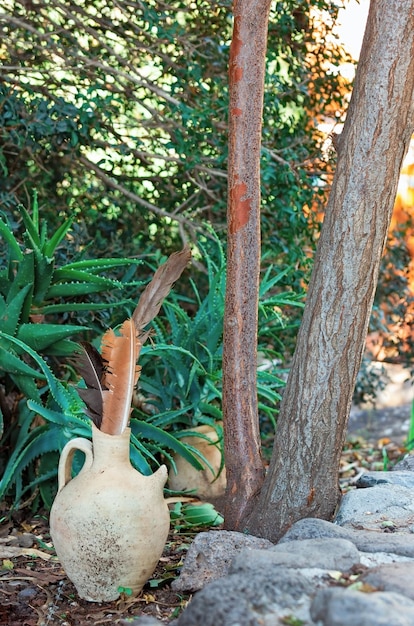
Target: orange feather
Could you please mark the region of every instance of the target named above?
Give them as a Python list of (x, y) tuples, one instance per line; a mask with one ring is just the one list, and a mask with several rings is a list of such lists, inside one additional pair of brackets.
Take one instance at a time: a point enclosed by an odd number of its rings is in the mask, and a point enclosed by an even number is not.
[(103, 407), (101, 430), (108, 434), (121, 434), (128, 425), (130, 416), (133, 392), (139, 376), (140, 369), (137, 365), (141, 344), (137, 336), (136, 328), (132, 319), (127, 319), (121, 326), (119, 336), (110, 328), (103, 336), (101, 353), (106, 366), (104, 381), (106, 389), (102, 391)]

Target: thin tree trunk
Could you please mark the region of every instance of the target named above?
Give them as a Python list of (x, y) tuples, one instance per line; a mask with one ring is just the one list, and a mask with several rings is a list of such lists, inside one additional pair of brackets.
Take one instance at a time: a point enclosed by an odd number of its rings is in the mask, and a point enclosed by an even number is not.
[(331, 518), (339, 501), (338, 471), (354, 387), (362, 356), (382, 254), (393, 208), (401, 165), (414, 129), (413, 96), (414, 72), (414, 0), (372, 0), (352, 97), (344, 129), (339, 139), (337, 168), (322, 230), (298, 341), (279, 416), (273, 457), (260, 497), (250, 518), (245, 525), (251, 533), (277, 540), (296, 520), (306, 517)]
[(250, 512), (250, 505), (263, 484), (264, 474), (261, 452), (256, 389), (258, 298), (260, 259), (260, 153), (265, 63), (268, 19), (271, 0), (234, 0), (234, 25), (229, 64), (229, 84), (230, 94), (229, 117), (228, 204), (228, 247), (226, 301), (224, 321), (223, 390), (224, 433), (227, 486), (224, 515), (226, 528), (238, 529), (240, 518)]

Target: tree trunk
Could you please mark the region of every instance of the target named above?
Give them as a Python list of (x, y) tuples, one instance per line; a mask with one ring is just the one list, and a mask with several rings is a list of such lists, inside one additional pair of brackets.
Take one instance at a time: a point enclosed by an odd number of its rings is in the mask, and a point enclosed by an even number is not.
[(229, 63), (229, 88), (230, 92), (229, 115), (228, 208), (227, 216), (228, 224), (227, 279), (224, 325), (223, 372), (223, 403), (225, 456), (227, 483), (224, 515), (226, 528), (237, 529), (241, 518), (249, 513), (256, 494), (260, 491), (264, 477), (258, 418), (256, 377), (257, 351), (258, 296), (260, 261), (260, 154), (267, 29), (271, 0), (234, 0), (234, 24)]
[(276, 541), (297, 520), (307, 517), (332, 518), (340, 496), (338, 481), (339, 465), (355, 383), (361, 360), (384, 246), (394, 203), (401, 165), (414, 129), (413, 95), (414, 71), (414, 0), (372, 0), (352, 97), (345, 125), (339, 140), (337, 168), (317, 251), (304, 314), (291, 369), (280, 412), (272, 460), (261, 494), (250, 517), (243, 526), (253, 533)]

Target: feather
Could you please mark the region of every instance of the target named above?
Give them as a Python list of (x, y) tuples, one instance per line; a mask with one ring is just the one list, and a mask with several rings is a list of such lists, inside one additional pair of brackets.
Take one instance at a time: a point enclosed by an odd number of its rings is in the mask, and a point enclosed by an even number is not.
[(103, 403), (101, 430), (108, 434), (121, 434), (128, 425), (130, 416), (133, 392), (139, 376), (140, 368), (136, 365), (141, 346), (134, 323), (131, 319), (127, 319), (120, 328), (120, 335), (116, 335), (111, 328), (105, 333), (102, 342), (102, 357), (106, 367), (104, 381), (106, 389), (102, 391)]
[[(191, 248), (187, 245), (179, 252), (171, 254), (167, 261), (157, 269), (151, 281), (146, 287), (141, 296), (132, 317), (136, 326), (141, 339), (143, 339), (143, 330), (157, 315), (165, 298), (169, 293), (173, 285), (181, 275), (191, 258)], [(149, 336), (146, 332), (144, 341)]]
[(104, 375), (104, 365), (102, 357), (96, 348), (91, 344), (87, 342), (80, 342), (80, 344), (82, 351), (79, 355), (79, 359), (77, 362), (77, 367), (79, 372), (83, 378), (88, 388), (98, 389), (102, 389), (102, 382)]
[(140, 372), (137, 362), (141, 347), (152, 331), (144, 328), (157, 316), (164, 299), (169, 293), (174, 283), (180, 276), (191, 258), (191, 249), (186, 245), (182, 251), (173, 253), (163, 265), (159, 267), (154, 276), (143, 292), (131, 319), (126, 320), (121, 326), (119, 336), (111, 328), (103, 335), (101, 354), (89, 343), (81, 342), (82, 350), (73, 362), (79, 373), (84, 379), (87, 389), (76, 389), (87, 406), (87, 413), (99, 429), (108, 434), (121, 434), (129, 423), (133, 394)]
[(101, 423), (103, 406), (102, 393), (105, 388), (104, 383), (104, 364), (101, 356), (94, 346), (87, 342), (80, 342), (81, 351), (77, 355), (76, 360), (72, 358), (72, 363), (83, 378), (87, 387), (86, 389), (78, 388), (77, 391), (79, 395), (85, 403), (87, 407), (87, 413), (99, 429)]

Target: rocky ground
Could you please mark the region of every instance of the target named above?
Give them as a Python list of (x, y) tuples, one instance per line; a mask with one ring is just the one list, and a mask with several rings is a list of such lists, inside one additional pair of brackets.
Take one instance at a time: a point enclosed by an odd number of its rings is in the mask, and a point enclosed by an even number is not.
[[(121, 597), (117, 602), (96, 604), (80, 600), (72, 584), (68, 580), (54, 554), (48, 531), (47, 515), (31, 516), (29, 511), (22, 511), (10, 518), (3, 510), (0, 527), (0, 626), (80, 626), (104, 624), (146, 624), (173, 623), (180, 615), (178, 626), (205, 626), (209, 623), (219, 626), (231, 626), (230, 616), (225, 617), (212, 613), (214, 621), (206, 622), (191, 611), (205, 611), (202, 593), (196, 594), (197, 604), (193, 601), (194, 609), (183, 611), (193, 596), (194, 585), (180, 584), (178, 577), (190, 547), (200, 535), (202, 528), (190, 533), (172, 528), (164, 554), (155, 573), (138, 598)], [(342, 454), (340, 480), (344, 493), (352, 490), (355, 481), (363, 472), (385, 470), (401, 459), (406, 451), (403, 445), (408, 428), (410, 405), (395, 409), (386, 409), (381, 412), (352, 410), (348, 442)], [(348, 546), (355, 558), (356, 570), (348, 569), (349, 562), (329, 563), (328, 571), (334, 572), (325, 587), (343, 588), (356, 582), (369, 585), (359, 578), (365, 571), (364, 563), (356, 558), (356, 551), (364, 552), (358, 544), (347, 536), (333, 536), (328, 534), (327, 539), (348, 541), (355, 547), (354, 551)], [(288, 611), (281, 621), (259, 622), (265, 624), (313, 624)], [(315, 583), (306, 578), (299, 581), (302, 572), (289, 570), (293, 577), (289, 584), (302, 588), (314, 589)], [(231, 575), (247, 579), (239, 558), (234, 565), (235, 570)], [(254, 583), (249, 569), (250, 591), (244, 590), (243, 595), (258, 593), (256, 586), (266, 581)], [(222, 587), (219, 581), (216, 592), (225, 597), (231, 597), (230, 587), (223, 595), (226, 586)], [(265, 598), (266, 594), (260, 596), (265, 604), (276, 602), (275, 598)], [(326, 546), (322, 552), (335, 553), (334, 546)], [(326, 606), (336, 598), (326, 597)], [(380, 530), (381, 536), (394, 530)], [(260, 621), (245, 621), (246, 625), (255, 624)], [(277, 574), (268, 574), (268, 582)], [(274, 556), (273, 551), (259, 550)], [(313, 607), (314, 614), (323, 609)], [(236, 605), (241, 600), (236, 594)], [(201, 580), (199, 571), (195, 578)], [(309, 606), (305, 612), (309, 618)], [(414, 541), (414, 535), (410, 535), (410, 540)], [(316, 536), (320, 537), (319, 529)]]

